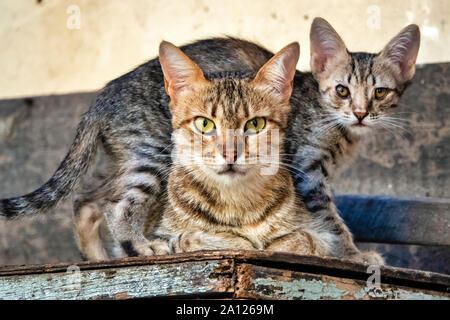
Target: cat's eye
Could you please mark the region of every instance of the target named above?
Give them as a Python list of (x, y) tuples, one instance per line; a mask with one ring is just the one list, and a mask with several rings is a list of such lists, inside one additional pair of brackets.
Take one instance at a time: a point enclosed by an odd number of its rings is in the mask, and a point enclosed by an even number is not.
[(336, 87), (336, 91), (338, 95), (342, 98), (346, 98), (348, 97), (350, 93), (348, 88), (344, 86), (340, 85), (339, 85), (337, 86)]
[(204, 117), (197, 117), (194, 122), (196, 127), (201, 133), (205, 134), (212, 133), (215, 128), (215, 125), (213, 121)]
[(386, 95), (387, 93), (387, 89), (385, 88), (376, 88), (375, 91), (375, 98), (379, 100), (383, 99)]
[(248, 123), (245, 124), (245, 132), (250, 134), (254, 134), (257, 133), (262, 130), (265, 126), (266, 122), (265, 118), (261, 117), (256, 117), (246, 122)]

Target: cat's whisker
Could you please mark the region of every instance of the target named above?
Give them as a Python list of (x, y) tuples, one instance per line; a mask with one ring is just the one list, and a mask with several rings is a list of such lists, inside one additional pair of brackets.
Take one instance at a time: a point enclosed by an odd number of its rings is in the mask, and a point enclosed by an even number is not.
[(393, 120), (387, 119), (380, 119), (379, 121), (380, 125), (381, 123), (387, 126), (398, 129), (404, 131), (408, 132), (408, 131), (405, 124), (400, 122), (397, 122)]
[(403, 125), (403, 126), (411, 124), (409, 123), (411, 122), (403, 119), (392, 118), (388, 117), (381, 117), (378, 119), (377, 120), (386, 122), (390, 123), (394, 123), (399, 125)]
[(334, 129), (337, 128), (342, 127), (341, 119), (337, 119), (326, 125), (317, 127), (315, 130), (316, 132), (313, 133), (313, 136), (316, 137), (322, 136)]
[[(406, 140), (406, 138), (404, 135), (404, 133), (409, 133), (405, 130), (402, 130), (403, 128), (397, 128), (393, 127), (385, 122), (381, 121), (379, 123), (378, 121), (375, 125), (384, 130), (395, 136), (397, 135), (401, 137), (402, 139)], [(397, 130), (394, 130), (394, 129), (398, 129)]]

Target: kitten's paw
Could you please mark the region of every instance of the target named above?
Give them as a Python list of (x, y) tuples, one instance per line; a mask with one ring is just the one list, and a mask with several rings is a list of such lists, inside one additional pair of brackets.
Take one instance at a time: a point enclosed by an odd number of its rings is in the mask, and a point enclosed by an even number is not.
[(200, 231), (191, 231), (187, 232), (180, 233), (178, 237), (172, 238), (170, 241), (170, 246), (173, 252), (177, 253), (193, 251), (199, 250), (198, 248), (201, 246), (203, 233)]
[(385, 261), (384, 260), (380, 254), (374, 251), (363, 251), (349, 257), (350, 260), (355, 262), (368, 264), (371, 265), (384, 265)]
[(171, 252), (168, 241), (167, 241), (160, 239), (156, 239), (143, 243), (142, 243), (135, 245), (134, 249), (138, 254), (138, 256), (148, 256), (161, 255), (170, 254)]
[(167, 255), (173, 253), (173, 252), (168, 241), (160, 239), (155, 239), (151, 241), (150, 242), (149, 247), (154, 253), (154, 255)]
[(136, 245), (135, 243), (133, 250), (136, 251), (137, 255), (140, 256), (154, 256), (155, 254), (151, 247), (146, 243), (144, 244), (140, 244)]

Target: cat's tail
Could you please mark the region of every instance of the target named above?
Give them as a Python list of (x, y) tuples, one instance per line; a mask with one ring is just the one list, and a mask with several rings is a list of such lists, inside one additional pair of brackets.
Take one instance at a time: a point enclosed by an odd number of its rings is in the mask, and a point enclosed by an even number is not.
[(99, 131), (98, 125), (93, 118), (86, 114), (78, 127), (76, 136), (70, 150), (52, 177), (43, 185), (36, 190), (28, 194), (18, 197), (6, 199), (0, 199), (0, 218), (13, 219), (45, 212), (55, 206), (61, 200), (69, 195), (77, 185), (80, 179), (87, 171), (95, 156)]

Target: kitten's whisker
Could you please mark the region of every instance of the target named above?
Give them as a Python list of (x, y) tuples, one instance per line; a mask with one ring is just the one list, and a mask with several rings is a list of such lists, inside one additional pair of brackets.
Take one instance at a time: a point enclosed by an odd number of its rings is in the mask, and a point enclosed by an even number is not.
[[(403, 134), (404, 132), (400, 130), (394, 130), (394, 128), (393, 128), (386, 123), (384, 122), (380, 122), (375, 124), (377, 125), (377, 126), (395, 136), (397, 135), (401, 137), (402, 139), (406, 140), (406, 138)], [(396, 127), (395, 129), (397, 129)]]
[(328, 132), (335, 128), (341, 127), (342, 126), (341, 119), (337, 119), (323, 126), (320, 126), (316, 128), (316, 132), (313, 133), (313, 137), (316, 137), (324, 135)]

